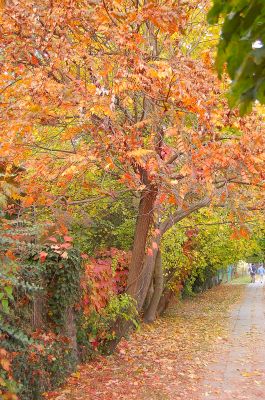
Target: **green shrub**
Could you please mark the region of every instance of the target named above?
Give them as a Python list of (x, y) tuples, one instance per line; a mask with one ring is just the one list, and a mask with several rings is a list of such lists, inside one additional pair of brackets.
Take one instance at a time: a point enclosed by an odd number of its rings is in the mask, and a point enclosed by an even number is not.
[(136, 327), (138, 327), (137, 313), (135, 301), (127, 294), (121, 294), (111, 298), (107, 306), (101, 312), (93, 311), (89, 316), (85, 316), (79, 329), (78, 339), (85, 336), (87, 341), (91, 344), (93, 349), (104, 353), (108, 353), (108, 344), (116, 339), (116, 325), (126, 321), (131, 322)]
[(59, 385), (62, 384), (66, 376), (74, 370), (75, 365), (75, 361), (72, 356), (72, 352), (69, 343), (61, 338), (53, 336), (49, 342), (38, 342), (26, 348), (21, 348), (17, 355), (14, 359), (12, 365), (13, 375), (20, 388), (19, 393), (20, 400), (37, 400), (42, 399), (42, 394), (53, 389)]

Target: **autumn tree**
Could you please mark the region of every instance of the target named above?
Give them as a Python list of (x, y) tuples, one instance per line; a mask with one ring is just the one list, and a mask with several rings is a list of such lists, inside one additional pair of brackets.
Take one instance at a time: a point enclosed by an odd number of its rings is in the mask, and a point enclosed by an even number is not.
[[(260, 152), (264, 144), (259, 116), (237, 120), (237, 112), (230, 112), (222, 96), (222, 88), (214, 74), (209, 53), (202, 54), (201, 60), (194, 59), (182, 49), (180, 40), (200, 2), (150, 1), (96, 1), (88, 0), (42, 1), (23, 1), (19, 3), (9, 0), (2, 11), (1, 41), (2, 47), (1, 74), (1, 129), (2, 140), (1, 155), (8, 160), (8, 165), (23, 164), (27, 172), (21, 181), (23, 194), (21, 200), (24, 207), (36, 206), (67, 210), (75, 201), (90, 202), (92, 197), (115, 195), (106, 184), (105, 176), (109, 176), (117, 182), (115, 189), (132, 191), (139, 201), (127, 290), (137, 301), (139, 310), (143, 306), (151, 283), (163, 234), (176, 223), (198, 209), (214, 202), (224, 204), (234, 196), (230, 192), (239, 184), (249, 187), (261, 184), (264, 159)], [(86, 194), (86, 198), (72, 198), (71, 190), (76, 181)], [(90, 175), (98, 175), (98, 180), (94, 180)]]

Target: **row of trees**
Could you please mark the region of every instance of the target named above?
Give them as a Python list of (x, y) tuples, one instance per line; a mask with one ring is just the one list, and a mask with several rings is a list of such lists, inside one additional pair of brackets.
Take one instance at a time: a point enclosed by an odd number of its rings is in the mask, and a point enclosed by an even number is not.
[[(61, 383), (67, 374), (73, 370), (77, 362), (89, 360), (98, 351), (107, 352), (112, 351), (128, 324), (137, 326), (139, 322), (134, 303), (124, 292), (127, 285), (128, 268), (131, 254), (127, 249), (131, 247), (135, 220), (127, 197), (121, 200), (117, 211), (117, 202), (107, 205), (103, 204), (89, 229), (89, 236), (84, 238), (82, 225), (74, 224), (72, 230), (76, 238), (82, 237), (83, 241), (78, 246), (70, 235), (53, 229), (52, 235), (43, 239), (38, 235), (47, 227), (32, 223), (28, 217), (14, 219), (5, 215), (2, 221), (1, 249), (3, 266), (1, 277), (2, 308), (1, 313), (1, 363), (1, 383), (3, 391), (19, 392), (20, 398), (31, 399), (41, 398), (42, 393)], [(189, 294), (209, 288), (214, 284), (218, 283), (217, 274), (228, 266), (254, 255), (259, 262), (264, 256), (264, 228), (255, 226), (257, 220), (249, 220), (243, 229), (227, 212), (205, 209), (195, 213), (170, 229), (163, 237), (161, 251), (156, 260), (155, 271), (142, 309), (146, 321), (152, 321), (156, 316), (164, 311), (172, 296)], [(104, 232), (104, 223), (103, 214), (108, 223), (108, 229)], [(127, 224), (128, 213), (132, 213), (131, 224)], [(120, 249), (110, 248), (115, 240)]]
[[(134, 299), (138, 312), (143, 313), (146, 321), (152, 322), (167, 302), (167, 294), (189, 280), (191, 285), (199, 276), (202, 280), (207, 267), (212, 275), (217, 269), (260, 250), (255, 239), (247, 246), (253, 233), (252, 224), (258, 222), (264, 208), (262, 193), (264, 185), (264, 144), (262, 110), (258, 108), (249, 116), (239, 117), (238, 112), (230, 110), (225, 99), (226, 83), (218, 81), (213, 66), (214, 54), (207, 44), (216, 42), (218, 27), (208, 27), (206, 20), (207, 3), (196, 0), (188, 2), (137, 0), (71, 0), (17, 1), (9, 0), (1, 10), (0, 106), (1, 110), (1, 203), (3, 210), (3, 264), (17, 268), (16, 257), (21, 265), (34, 265), (39, 272), (33, 279), (27, 268), (27, 282), (45, 288), (52, 284), (45, 296), (33, 293), (30, 302), (34, 309), (34, 327), (56, 332), (56, 326), (61, 323), (60, 333), (70, 337), (75, 359), (88, 337), (95, 347), (109, 339), (116, 343), (128, 327), (128, 321), (135, 323), (135, 309), (129, 298)], [(9, 289), (5, 290), (2, 305), (5, 315), (8, 294)], [(102, 317), (109, 327), (95, 333), (96, 326), (102, 326)], [(10, 275), (5, 280), (4, 286), (10, 287)], [(26, 242), (34, 249), (24, 251)], [(60, 307), (62, 297), (68, 306)], [(230, 242), (231, 234), (239, 240)], [(221, 13), (215, 8), (215, 19)], [(109, 331), (116, 332), (115, 337), (109, 336)], [(126, 288), (127, 294), (119, 298)]]

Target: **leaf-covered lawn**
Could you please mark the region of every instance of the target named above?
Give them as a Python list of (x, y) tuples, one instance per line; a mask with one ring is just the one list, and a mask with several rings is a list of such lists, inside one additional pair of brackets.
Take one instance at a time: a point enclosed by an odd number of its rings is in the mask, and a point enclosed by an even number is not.
[(71, 376), (66, 385), (60, 392), (51, 394), (47, 397), (56, 400), (63, 400), (98, 399), (105, 400), (134, 399), (141, 400), (198, 399), (204, 370), (212, 356), (215, 344), (226, 340), (228, 325), (228, 311), (231, 305), (235, 304), (241, 297), (245, 286), (229, 285), (218, 287), (186, 301), (173, 304), (165, 316), (152, 325), (145, 325), (127, 341), (122, 341), (116, 353), (108, 358), (100, 356), (91, 363), (80, 366), (77, 372)]

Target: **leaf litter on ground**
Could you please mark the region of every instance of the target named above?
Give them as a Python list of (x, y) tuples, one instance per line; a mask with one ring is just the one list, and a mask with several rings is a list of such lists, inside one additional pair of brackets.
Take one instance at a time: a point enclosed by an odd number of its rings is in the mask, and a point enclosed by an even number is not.
[(229, 309), (240, 300), (245, 287), (238, 285), (222, 285), (184, 301), (174, 301), (164, 316), (151, 325), (143, 325), (139, 331), (134, 333), (128, 341), (122, 340), (114, 354), (107, 357), (99, 356), (90, 363), (79, 366), (77, 371), (69, 379), (65, 386), (59, 391), (45, 394), (46, 398), (54, 400), (119, 400), (123, 399), (132, 400), (181, 400), (185, 399), (198, 400), (202, 385), (203, 375), (209, 362), (213, 361), (217, 351), (221, 351), (220, 342), (227, 341), (229, 326)]

